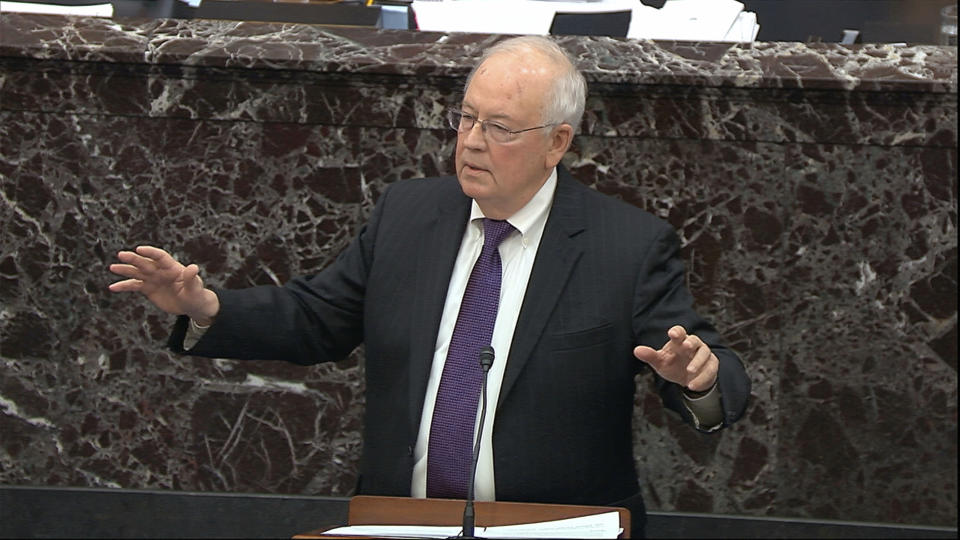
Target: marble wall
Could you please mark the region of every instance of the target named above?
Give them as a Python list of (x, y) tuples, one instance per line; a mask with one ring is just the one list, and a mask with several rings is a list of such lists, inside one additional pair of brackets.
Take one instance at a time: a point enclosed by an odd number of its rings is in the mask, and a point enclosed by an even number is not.
[[(457, 101), (468, 66), (497, 37), (209, 21), (83, 19), (6, 13), (0, 20), (0, 333), (0, 484), (117, 487), (207, 491), (349, 495), (354, 484), (363, 404), (362, 349), (341, 363), (307, 368), (272, 362), (211, 361), (172, 356), (162, 346), (172, 320), (137, 297), (109, 295), (107, 267), (118, 250), (149, 242), (202, 266), (206, 281), (228, 287), (273, 283), (323, 268), (349, 240), (387, 184), (402, 178), (451, 172), (455, 134), (443, 128), (442, 110)], [(581, 180), (666, 218), (682, 233), (691, 287), (704, 311), (742, 354), (755, 384), (751, 409), (741, 423), (717, 435), (699, 435), (665, 412), (642, 379), (636, 405), (636, 456), (650, 509), (956, 526), (957, 515), (957, 49), (935, 47), (664, 43), (565, 37), (561, 43), (578, 56), (591, 88), (583, 131), (565, 161)]]

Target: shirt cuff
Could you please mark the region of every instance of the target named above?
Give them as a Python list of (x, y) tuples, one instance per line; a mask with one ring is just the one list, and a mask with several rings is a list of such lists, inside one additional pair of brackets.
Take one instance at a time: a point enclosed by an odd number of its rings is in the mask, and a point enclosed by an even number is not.
[(694, 425), (699, 431), (711, 432), (721, 428), (723, 424), (723, 414), (721, 397), (716, 381), (713, 386), (705, 392), (692, 392), (685, 389), (681, 390), (683, 404), (690, 413), (693, 419)]
[(188, 351), (196, 345), (206, 332), (210, 325), (199, 325), (196, 321), (191, 318), (188, 325), (184, 336), (183, 347), (184, 351)]

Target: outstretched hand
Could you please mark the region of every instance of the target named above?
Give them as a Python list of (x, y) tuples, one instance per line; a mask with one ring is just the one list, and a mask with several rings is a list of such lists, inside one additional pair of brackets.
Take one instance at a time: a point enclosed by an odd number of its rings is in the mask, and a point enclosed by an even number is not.
[(139, 246), (133, 251), (120, 251), (117, 256), (121, 264), (113, 264), (109, 266), (110, 271), (127, 279), (113, 283), (109, 287), (110, 292), (139, 292), (145, 296), (160, 309), (168, 313), (188, 316), (201, 324), (209, 324), (219, 311), (219, 300), (214, 292), (205, 288), (199, 275), (199, 268), (195, 263), (185, 267), (162, 249), (149, 246)]
[(663, 378), (696, 392), (709, 390), (715, 384), (719, 367), (719, 361), (708, 345), (695, 335), (689, 335), (682, 326), (674, 326), (668, 330), (669, 341), (659, 350), (644, 346), (637, 346), (634, 350), (635, 357), (648, 364)]

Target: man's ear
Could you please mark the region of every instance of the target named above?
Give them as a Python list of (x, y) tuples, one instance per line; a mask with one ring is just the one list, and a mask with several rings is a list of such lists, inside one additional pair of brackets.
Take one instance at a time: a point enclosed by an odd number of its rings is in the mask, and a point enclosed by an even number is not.
[(549, 137), (549, 143), (547, 152), (545, 165), (549, 168), (553, 168), (560, 162), (572, 143), (574, 132), (573, 127), (569, 124), (563, 123), (553, 128)]

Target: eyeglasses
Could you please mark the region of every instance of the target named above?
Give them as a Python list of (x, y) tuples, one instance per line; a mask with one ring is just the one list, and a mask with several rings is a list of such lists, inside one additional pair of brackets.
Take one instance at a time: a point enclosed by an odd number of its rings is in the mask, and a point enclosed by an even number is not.
[(451, 128), (459, 133), (466, 133), (472, 130), (476, 124), (480, 124), (482, 133), (494, 142), (502, 144), (511, 142), (516, 139), (519, 134), (526, 132), (556, 125), (556, 122), (519, 130), (512, 130), (494, 121), (488, 120), (481, 121), (472, 115), (456, 109), (450, 109), (447, 114), (448, 123)]

